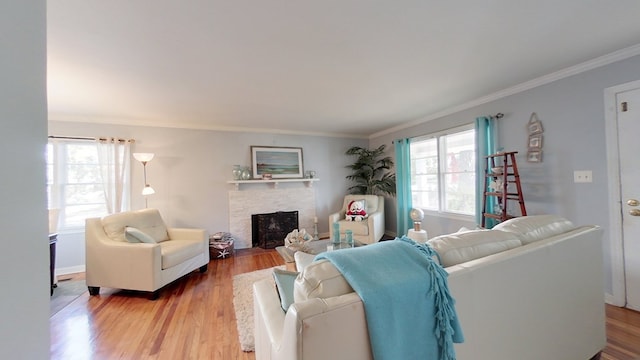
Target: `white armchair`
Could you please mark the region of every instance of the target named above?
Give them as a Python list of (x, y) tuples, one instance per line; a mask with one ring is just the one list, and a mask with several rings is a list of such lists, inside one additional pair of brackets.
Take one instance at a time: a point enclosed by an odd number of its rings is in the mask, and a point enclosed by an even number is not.
[(209, 250), (208, 235), (205, 229), (182, 229), (166, 227), (157, 209), (145, 209), (114, 214), (101, 218), (86, 218), (85, 238), (86, 246), (86, 284), (91, 295), (97, 295), (101, 287), (135, 290), (152, 292), (152, 299), (158, 298), (158, 289), (198, 268), (202, 273), (207, 270), (209, 259)]
[[(351, 230), (355, 241), (364, 244), (369, 244), (377, 242), (381, 239), (384, 234), (385, 228), (384, 201), (384, 197), (376, 195), (346, 195), (344, 199), (343, 205), (340, 211), (329, 215), (329, 228), (332, 232), (332, 224), (336, 222), (340, 223), (340, 230), (341, 236), (344, 236), (346, 230)], [(345, 218), (349, 203), (353, 200), (361, 200), (364, 199), (366, 204), (366, 210), (368, 217), (362, 221), (347, 221)]]

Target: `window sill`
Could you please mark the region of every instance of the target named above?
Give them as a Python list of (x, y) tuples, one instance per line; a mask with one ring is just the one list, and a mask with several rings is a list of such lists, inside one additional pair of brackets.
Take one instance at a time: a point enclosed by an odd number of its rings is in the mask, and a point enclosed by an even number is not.
[(426, 218), (427, 216), (444, 218), (449, 219), (456, 220), (460, 221), (475, 222), (475, 216), (473, 215), (456, 214), (456, 213), (443, 212), (423, 209)]

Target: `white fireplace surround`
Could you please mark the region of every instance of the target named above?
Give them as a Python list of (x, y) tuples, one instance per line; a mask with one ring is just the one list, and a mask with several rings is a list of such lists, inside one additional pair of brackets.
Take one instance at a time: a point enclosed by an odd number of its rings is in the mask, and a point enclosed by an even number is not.
[(229, 231), (236, 240), (234, 245), (236, 249), (248, 248), (252, 248), (251, 214), (255, 214), (270, 213), (280, 211), (298, 211), (299, 227), (313, 234), (313, 221), (316, 216), (315, 203), (315, 190), (311, 187), (304, 187), (302, 188), (234, 190), (228, 192), (229, 206)]

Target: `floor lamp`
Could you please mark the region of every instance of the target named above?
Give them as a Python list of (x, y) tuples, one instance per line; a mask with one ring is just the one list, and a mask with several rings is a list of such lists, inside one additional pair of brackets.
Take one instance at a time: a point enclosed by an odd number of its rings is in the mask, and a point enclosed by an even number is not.
[(155, 193), (155, 190), (147, 183), (146, 168), (146, 164), (153, 159), (154, 155), (153, 153), (133, 153), (134, 158), (138, 161), (142, 163), (143, 167), (144, 175), (144, 187), (141, 192), (145, 199), (145, 208), (149, 207), (148, 206), (148, 201), (147, 196)]

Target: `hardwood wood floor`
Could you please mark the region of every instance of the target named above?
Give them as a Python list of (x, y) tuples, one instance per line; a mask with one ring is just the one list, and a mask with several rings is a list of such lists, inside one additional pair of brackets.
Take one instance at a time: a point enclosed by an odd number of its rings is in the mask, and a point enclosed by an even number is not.
[[(108, 289), (102, 289), (99, 296), (90, 297), (85, 293), (50, 319), (51, 345), (51, 359), (255, 359), (254, 353), (247, 353), (240, 350), (232, 300), (233, 295), (232, 280), (234, 275), (275, 266), (284, 263), (274, 250), (248, 249), (236, 251), (235, 256), (225, 259), (211, 261), (207, 273), (201, 274), (197, 271), (163, 289), (157, 301), (148, 300), (148, 294)], [(640, 360), (640, 313), (630, 310), (606, 305), (608, 344), (602, 355), (602, 360)]]

